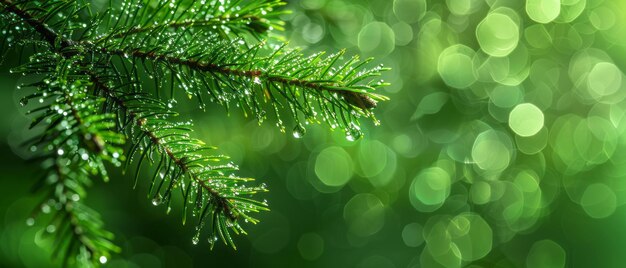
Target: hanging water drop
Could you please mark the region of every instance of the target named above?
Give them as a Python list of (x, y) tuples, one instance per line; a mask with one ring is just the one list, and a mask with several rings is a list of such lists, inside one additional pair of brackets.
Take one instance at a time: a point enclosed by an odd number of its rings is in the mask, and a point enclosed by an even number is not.
[(102, 264), (108, 263), (107, 262), (108, 260), (106, 256), (102, 256), (99, 258), (99, 262)]
[(170, 99), (167, 104), (167, 107), (170, 109), (174, 108), (177, 102), (175, 99)]
[(152, 204), (155, 206), (159, 206), (157, 205), (161, 204), (161, 197), (162, 196), (159, 195), (155, 196), (152, 200)]
[(363, 135), (359, 126), (354, 123), (351, 123), (348, 129), (346, 129), (346, 139), (349, 141), (354, 141), (360, 139), (362, 136)]
[(212, 236), (214, 237), (210, 237), (208, 240), (209, 246), (210, 244), (210, 249), (213, 249), (214, 246), (216, 241), (218, 240), (217, 236)]
[(293, 132), (293, 134), (294, 138), (299, 139), (303, 137), (306, 133), (306, 129), (300, 124), (297, 124), (294, 129)]
[(195, 235), (192, 239), (192, 243), (195, 245), (197, 245), (199, 242), (199, 234)]

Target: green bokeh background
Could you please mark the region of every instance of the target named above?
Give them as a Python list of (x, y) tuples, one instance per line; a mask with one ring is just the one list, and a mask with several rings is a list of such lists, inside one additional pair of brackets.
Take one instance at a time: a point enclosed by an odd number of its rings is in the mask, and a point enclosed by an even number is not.
[[(196, 122), (199, 137), (232, 157), (233, 162), (240, 164), (242, 176), (255, 176), (272, 190), (265, 195), (273, 211), (259, 215), (262, 223), (248, 228), (250, 236), (237, 238), (238, 251), (221, 246), (210, 252), (206, 240), (195, 247), (191, 242), (193, 227), (181, 227), (178, 213), (165, 217), (164, 208), (151, 206), (143, 186), (132, 191), (132, 179), (118, 173), (110, 183), (96, 182), (87, 201), (100, 211), (124, 251), (107, 262), (108, 267), (373, 267), (625, 267), (626, 261), (626, 148), (626, 56), (626, 3), (620, 0), (305, 0), (290, 2), (292, 14), (284, 16), (289, 26), (286, 35), (291, 45), (306, 47), (310, 51), (348, 49), (349, 53), (375, 57), (394, 70), (385, 74), (385, 80), (394, 84), (381, 92), (393, 99), (376, 108), (381, 127), (363, 121), (364, 138), (355, 142), (347, 141), (344, 133), (310, 125), (301, 140), (280, 132), (271, 122), (260, 126), (234, 110), (229, 115), (219, 106), (200, 113), (193, 103), (179, 102), (177, 109)], [(19, 144), (27, 135), (28, 120), (19, 104), (20, 92), (15, 89), (23, 78), (11, 75), (2, 67), (0, 98), (0, 167), (2, 182), (0, 189), (0, 267), (49, 267), (50, 242), (42, 239), (42, 221), (29, 228), (24, 222), (40, 197), (29, 195), (29, 188), (39, 173), (36, 164), (27, 162), (28, 154)]]

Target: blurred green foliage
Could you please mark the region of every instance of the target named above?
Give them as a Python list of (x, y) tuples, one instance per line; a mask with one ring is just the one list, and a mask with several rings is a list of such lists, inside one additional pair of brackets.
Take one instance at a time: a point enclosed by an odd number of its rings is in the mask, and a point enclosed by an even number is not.
[[(249, 229), (249, 237), (238, 237), (238, 252), (221, 246), (211, 253), (206, 246), (192, 246), (188, 228), (179, 226), (177, 217), (163, 217), (160, 208), (151, 206), (144, 196), (146, 189), (132, 190), (132, 180), (120, 174), (108, 184), (97, 184), (89, 200), (101, 213), (125, 252), (108, 262), (110, 267), (189, 267), (193, 266), (260, 267), (623, 267), (626, 260), (622, 250), (626, 245), (626, 138), (626, 84), (623, 71), (626, 67), (626, 3), (619, 0), (305, 0), (292, 2), (288, 7), (296, 12), (283, 18), (290, 24), (286, 34), (292, 45), (309, 47), (309, 51), (347, 49), (352, 53), (373, 56), (394, 70), (384, 79), (394, 84), (384, 93), (393, 99), (376, 108), (382, 126), (364, 125), (365, 138), (353, 143), (340, 132), (312, 126), (300, 140), (279, 132), (273, 125), (249, 121), (236, 110), (228, 114), (218, 107), (211, 107), (207, 113), (196, 113), (194, 105), (178, 104), (197, 124), (203, 139), (241, 163), (242, 173), (266, 182), (271, 190), (266, 196), (272, 211), (261, 216), (261, 223)], [(0, 266), (48, 267), (49, 242), (41, 238), (42, 234), (24, 223), (37, 198), (26, 194), (38, 171), (22, 159), (28, 155), (19, 144), (26, 136), (27, 119), (21, 113), (15, 88), (22, 78), (4, 73), (0, 78), (3, 89), (0, 93), (0, 133), (3, 139), (0, 163), (4, 185), (0, 189)]]

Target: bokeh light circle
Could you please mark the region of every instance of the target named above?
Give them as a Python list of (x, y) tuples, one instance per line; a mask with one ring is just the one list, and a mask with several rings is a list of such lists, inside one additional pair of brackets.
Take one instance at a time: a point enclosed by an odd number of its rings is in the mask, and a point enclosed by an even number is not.
[(548, 23), (552, 21), (558, 17), (560, 13), (561, 9), (561, 0), (526, 0), (526, 11), (529, 17), (533, 20), (540, 23)]
[(597, 96), (606, 96), (610, 95), (614, 93), (620, 89), (622, 85), (622, 78), (623, 74), (620, 70), (615, 64), (607, 62), (599, 62), (593, 67), (589, 73), (588, 78), (588, 86), (591, 93)]
[(406, 245), (410, 247), (418, 247), (423, 244), (424, 240), (423, 235), (423, 227), (418, 223), (409, 223), (403, 228), (402, 233), (402, 238), (405, 244)]
[(323, 254), (324, 250), (324, 242), (323, 238), (319, 235), (315, 233), (307, 233), (302, 235), (298, 241), (297, 246), (299, 252), (303, 259), (310, 260), (315, 260), (319, 258)]
[(517, 47), (520, 36), (518, 23), (508, 15), (494, 12), (488, 14), (478, 25), (476, 29), (476, 35), (482, 50), (489, 55), (496, 57), (503, 57), (508, 55)]
[(606, 185), (600, 183), (596, 183), (588, 186), (585, 190), (581, 198), (580, 203), (583, 209), (590, 217), (595, 218), (605, 218), (611, 215), (615, 212), (617, 204), (617, 198), (613, 190)]
[(468, 15), (474, 12), (479, 9), (479, 7), (483, 4), (482, 1), (478, 0), (446, 0), (446, 3), (451, 13), (459, 16), (463, 16)]
[(372, 235), (378, 232), (383, 227), (385, 220), (384, 216), (385, 212), (384, 205), (378, 197), (372, 194), (366, 193), (358, 194), (351, 198), (345, 205), (343, 215), (348, 225), (349, 231), (353, 234), (363, 237)]
[(584, 11), (587, 4), (587, 0), (561, 0), (561, 11), (559, 17), (554, 21), (562, 23), (569, 23), (573, 21), (579, 17)]
[(421, 171), (414, 179), (411, 185), (409, 192), (410, 201), (417, 210), (423, 210), (429, 206), (439, 207), (443, 204), (450, 194), (451, 180), (450, 174), (440, 167), (431, 167)]
[(473, 59), (475, 52), (469, 47), (460, 44), (458, 45), (454, 45), (445, 49), (440, 55), (437, 69), (441, 77), (446, 84), (452, 87), (461, 89), (471, 86), (477, 79), (474, 69), (473, 63)]
[(358, 36), (358, 46), (362, 53), (369, 55), (373, 55), (377, 56), (382, 57), (387, 55), (393, 51), (395, 47), (395, 38), (394, 31), (386, 23), (380, 22), (371, 22), (362, 28)]
[(602, 6), (591, 11), (589, 15), (589, 20), (596, 29), (601, 30), (607, 30), (611, 28), (615, 25), (617, 19), (614, 12), (610, 8)]
[(420, 20), (424, 15), (427, 9), (427, 4), (426, 0), (393, 0), (393, 11), (398, 19), (407, 23), (414, 23)]
[(459, 258), (465, 261), (473, 261), (478, 260), (484, 257), (491, 251), (493, 243), (493, 231), (487, 222), (479, 215), (475, 213), (464, 213), (453, 218), (448, 226), (447, 230), (451, 237), (451, 244), (457, 249), (455, 253), (459, 254)]
[(337, 187), (345, 185), (351, 178), (353, 174), (352, 161), (350, 156), (343, 148), (336, 146), (331, 146), (321, 151), (318, 155), (315, 162), (315, 173), (322, 183), (328, 186)]
[(491, 187), (487, 182), (479, 181), (473, 184), (470, 189), (470, 200), (475, 204), (481, 205), (484, 204), (488, 203), (491, 199), (492, 195), (491, 191)]
[(561, 268), (565, 267), (566, 259), (566, 253), (564, 249), (558, 244), (551, 240), (540, 240), (542, 241), (535, 242), (531, 248), (528, 254), (526, 262), (526, 267), (532, 267), (555, 268)]
[(510, 164), (513, 152), (512, 151), (512, 142), (506, 135), (493, 130), (488, 130), (480, 134), (479, 134), (474, 143), (472, 149), (472, 158), (476, 165), (483, 170), (496, 172), (500, 172), (507, 168)]
[(509, 116), (509, 127), (518, 135), (524, 137), (528, 137), (532, 136), (536, 134), (543, 128), (544, 124), (544, 115), (542, 111), (538, 107), (533, 104), (529, 103), (518, 104), (510, 113)]

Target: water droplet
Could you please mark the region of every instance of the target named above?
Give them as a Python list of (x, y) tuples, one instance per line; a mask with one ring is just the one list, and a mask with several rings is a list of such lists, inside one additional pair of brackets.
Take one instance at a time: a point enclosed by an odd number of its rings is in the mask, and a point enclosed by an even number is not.
[(57, 152), (58, 155), (62, 156), (64, 154), (64, 150), (62, 149), (58, 149)]
[(346, 139), (349, 141), (354, 141), (361, 138), (362, 136), (363, 135), (359, 126), (353, 123), (352, 123), (348, 129), (346, 129)]
[(99, 258), (99, 262), (102, 264), (103, 264), (107, 263), (108, 259), (106, 256), (102, 256)]
[(48, 225), (46, 228), (46, 231), (49, 233), (54, 233), (56, 230), (56, 226), (52, 225)]
[(167, 107), (171, 109), (174, 108), (177, 102), (175, 99), (170, 99), (167, 104)]
[(216, 241), (218, 240), (217, 236), (214, 236), (210, 238), (209, 237), (208, 242), (210, 246), (210, 249), (213, 249), (214, 246)]
[(114, 159), (115, 157), (115, 159), (119, 158), (120, 154), (116, 152), (115, 151), (112, 155)]
[(22, 98), (19, 102), (22, 107), (27, 105), (28, 103), (28, 99), (26, 98)]
[(294, 128), (293, 133), (294, 138), (299, 139), (303, 137), (306, 133), (306, 129), (300, 124), (299, 124)]
[(161, 204), (161, 199), (160, 195), (155, 196), (152, 200), (152, 204), (155, 206), (159, 206), (157, 205)]
[(199, 235), (197, 235), (192, 238), (192, 242), (195, 246), (196, 245), (199, 243)]
[(71, 197), (72, 201), (76, 202), (80, 200), (80, 196), (77, 194), (73, 194)]
[(26, 220), (26, 225), (29, 226), (33, 226), (35, 223), (35, 219), (31, 217)]

